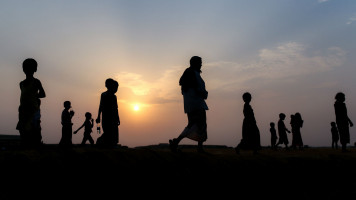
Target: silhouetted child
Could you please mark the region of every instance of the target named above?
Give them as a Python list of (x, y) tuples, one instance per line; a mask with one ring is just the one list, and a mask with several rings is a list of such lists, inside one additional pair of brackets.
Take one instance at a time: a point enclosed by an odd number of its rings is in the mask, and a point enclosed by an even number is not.
[(345, 152), (346, 152), (346, 146), (349, 142), (350, 144), (350, 139), (349, 126), (352, 127), (353, 125), (352, 121), (349, 118), (347, 112), (346, 104), (344, 103), (345, 101), (345, 94), (341, 92), (338, 92), (335, 97), (336, 101), (334, 105), (335, 112), (336, 118), (336, 122), (338, 129), (340, 138), (340, 142), (342, 146), (342, 151)]
[(332, 148), (334, 148), (338, 149), (339, 133), (335, 122), (331, 122), (331, 126), (332, 140)]
[(270, 125), (271, 141), (271, 147), (272, 149), (276, 149), (276, 144), (278, 137), (277, 139), (277, 135), (275, 127), (275, 123), (271, 122)]
[[(105, 85), (108, 90), (101, 94), (100, 102), (98, 114), (96, 121), (97, 124), (101, 122), (103, 133), (97, 140), (97, 145), (102, 146), (109, 147), (113, 147), (117, 145), (119, 141), (119, 132), (118, 127), (120, 124), (120, 120), (118, 111), (117, 98), (115, 94), (117, 91), (119, 86), (118, 82), (110, 78), (105, 81)], [(100, 115), (102, 115), (102, 120), (100, 120)]]
[(20, 101), (20, 105), (18, 109), (19, 113), (19, 120), (17, 124), (16, 128), (20, 133), (21, 141), (22, 145), (27, 146), (37, 146), (42, 144), (42, 139), (40, 121), (41, 123), (40, 104), (41, 103), (40, 98), (46, 97), (45, 92), (40, 81), (36, 78), (34, 78), (34, 74), (37, 70), (37, 63), (33, 58), (29, 58), (24, 61), (22, 65), (23, 71), (26, 75), (26, 79), (20, 82), (19, 86), (21, 91)]
[(75, 134), (82, 128), (84, 127), (84, 132), (83, 139), (81, 143), (81, 146), (84, 146), (87, 140), (89, 141), (92, 146), (94, 145), (94, 141), (92, 137), (91, 138), (92, 129), (94, 125), (93, 119), (92, 118), (92, 114), (88, 112), (85, 113), (85, 118), (86, 118), (82, 126), (77, 129), (74, 133)]
[(276, 145), (277, 148), (279, 144), (284, 144), (286, 149), (288, 149), (288, 145), (289, 143), (286, 132), (290, 133), (290, 132), (286, 127), (284, 123), (284, 120), (286, 116), (284, 113), (280, 113), (279, 115), (278, 128), (279, 140), (277, 144)]
[(242, 138), (240, 143), (235, 148), (236, 153), (239, 153), (239, 149), (252, 149), (255, 155), (260, 148), (260, 134), (259, 129), (256, 122), (253, 110), (250, 104), (252, 97), (250, 93), (246, 92), (247, 93), (244, 93), (242, 97), (244, 101), (245, 102), (243, 111), (244, 117), (242, 128)]
[(65, 147), (71, 147), (72, 145), (72, 124), (73, 126), (72, 120), (71, 120), (74, 115), (74, 111), (69, 109), (71, 108), (71, 102), (69, 101), (65, 101), (63, 105), (64, 105), (64, 109), (62, 112), (61, 118), (62, 130), (62, 135), (59, 145)]

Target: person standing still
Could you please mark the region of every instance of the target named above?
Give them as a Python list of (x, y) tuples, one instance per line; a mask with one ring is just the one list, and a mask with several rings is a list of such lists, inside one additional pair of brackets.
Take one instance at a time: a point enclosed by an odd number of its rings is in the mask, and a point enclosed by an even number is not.
[(18, 109), (19, 115), (18, 114), (19, 119), (16, 128), (20, 132), (21, 144), (26, 147), (37, 147), (43, 144), (42, 140), (41, 127), (41, 111), (40, 113), (41, 98), (45, 98), (46, 96), (44, 89), (40, 80), (34, 77), (34, 73), (37, 72), (37, 67), (38, 65), (36, 60), (32, 58), (28, 58), (23, 61), (22, 67), (26, 77), (23, 81), (19, 84), (21, 92), (20, 101), (20, 105)]

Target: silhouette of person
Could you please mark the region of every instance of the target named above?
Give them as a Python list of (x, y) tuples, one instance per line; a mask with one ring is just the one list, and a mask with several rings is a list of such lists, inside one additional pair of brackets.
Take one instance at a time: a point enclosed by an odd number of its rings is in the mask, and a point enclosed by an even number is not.
[(92, 147), (93, 145), (94, 147), (94, 141), (92, 137), (91, 138), (92, 129), (94, 125), (93, 119), (92, 118), (92, 114), (90, 112), (86, 112), (85, 114), (85, 118), (86, 118), (82, 126), (81, 126), (75, 131), (74, 132), (75, 135), (80, 129), (84, 127), (84, 130), (83, 139), (81, 143), (81, 146), (84, 146), (87, 140), (88, 141), (89, 141)]
[(69, 109), (71, 109), (71, 103), (70, 101), (66, 101), (63, 103), (64, 107), (64, 108), (61, 115), (62, 133), (62, 135), (59, 145), (63, 147), (71, 147), (72, 145), (72, 128), (73, 124), (72, 122), (72, 118), (74, 115), (74, 111)]
[(303, 125), (303, 121), (300, 113), (298, 112), (293, 115), (291, 115), (291, 122), (290, 122), (292, 129), (292, 148), (295, 149), (298, 147), (299, 149), (303, 149), (303, 143), (300, 130)]
[(339, 134), (338, 129), (335, 122), (331, 122), (331, 126), (332, 140), (332, 148), (334, 148), (338, 149)]
[(260, 134), (259, 129), (256, 122), (253, 110), (250, 104), (252, 97), (250, 93), (246, 92), (247, 93), (244, 93), (242, 97), (244, 102), (245, 102), (243, 110), (244, 118), (242, 128), (242, 138), (240, 142), (235, 148), (236, 153), (239, 153), (240, 148), (241, 149), (252, 149), (255, 155), (260, 147)]
[[(108, 90), (101, 94), (98, 115), (96, 120), (96, 124), (101, 122), (102, 125), (103, 133), (97, 140), (97, 145), (105, 147), (114, 147), (118, 144), (119, 140), (119, 131), (118, 126), (120, 125), (120, 121), (118, 109), (117, 98), (115, 94), (117, 92), (119, 85), (117, 81), (109, 78), (105, 81), (105, 85)], [(101, 115), (102, 121), (100, 118)]]
[(276, 149), (276, 145), (278, 137), (277, 139), (277, 133), (275, 127), (275, 123), (271, 122), (270, 125), (271, 141), (271, 147), (272, 149)]
[(277, 144), (276, 145), (277, 148), (279, 144), (284, 144), (286, 149), (288, 149), (288, 145), (289, 143), (288, 138), (286, 132), (290, 133), (290, 132), (286, 127), (284, 123), (284, 120), (286, 116), (284, 113), (280, 113), (279, 115), (278, 128), (279, 139)]
[(46, 96), (44, 89), (40, 80), (34, 77), (34, 74), (37, 70), (38, 63), (33, 58), (29, 58), (24, 60), (22, 64), (23, 71), (27, 77), (19, 84), (21, 92), (20, 101), (20, 105), (18, 109), (19, 115), (18, 114), (19, 120), (15, 129), (19, 130), (22, 145), (27, 147), (31, 147), (38, 146), (42, 144), (41, 126), (41, 115), (40, 108), (41, 102), (40, 98), (45, 98)]
[(188, 138), (198, 142), (198, 152), (204, 152), (203, 146), (203, 142), (207, 141), (207, 131), (206, 114), (206, 110), (208, 110), (208, 107), (205, 101), (208, 97), (208, 93), (205, 87), (205, 83), (200, 74), (202, 65), (202, 58), (197, 56), (193, 56), (190, 60), (190, 67), (186, 68), (184, 72), (180, 78), (179, 83), (183, 97), (184, 103), (184, 111), (187, 115), (188, 120), (188, 124), (179, 136), (176, 138), (169, 140), (169, 143), (171, 151), (176, 152), (180, 141), (184, 138)]
[(352, 127), (353, 125), (352, 121), (349, 118), (347, 112), (346, 104), (344, 103), (345, 101), (345, 94), (341, 92), (340, 92), (335, 95), (336, 102), (335, 100), (334, 106), (336, 118), (336, 122), (338, 129), (340, 137), (340, 142), (342, 146), (342, 151), (344, 152), (348, 151), (346, 150), (346, 146), (349, 142), (350, 144), (350, 139), (349, 126)]

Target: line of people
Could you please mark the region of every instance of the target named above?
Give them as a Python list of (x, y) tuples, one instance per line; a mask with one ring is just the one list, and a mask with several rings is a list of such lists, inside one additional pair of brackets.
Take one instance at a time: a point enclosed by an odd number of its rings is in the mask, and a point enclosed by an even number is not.
[[(203, 148), (203, 144), (208, 138), (207, 134), (206, 111), (209, 109), (205, 101), (208, 97), (208, 92), (205, 87), (205, 83), (201, 76), (202, 58), (198, 56), (193, 56), (190, 60), (190, 65), (184, 72), (180, 78), (179, 83), (183, 97), (184, 109), (188, 119), (187, 125), (177, 138), (169, 139), (169, 146), (172, 152), (177, 152), (179, 143), (182, 139), (187, 138), (198, 142), (198, 152), (205, 152)], [(42, 144), (41, 125), (40, 99), (46, 97), (42, 84), (34, 75), (37, 70), (37, 63), (33, 58), (28, 58), (23, 63), (22, 67), (26, 77), (20, 84), (21, 96), (20, 95), (19, 118), (16, 128), (20, 133), (21, 141), (24, 146), (38, 146)], [(99, 146), (113, 147), (119, 143), (119, 129), (120, 121), (116, 95), (119, 85), (117, 81), (110, 78), (105, 81), (106, 91), (101, 94), (100, 101), (96, 123), (102, 125), (103, 133), (95, 143)], [(239, 153), (241, 149), (250, 149), (256, 154), (261, 149), (260, 134), (251, 104), (252, 96), (249, 92), (245, 92), (242, 97), (244, 102), (243, 112), (244, 116), (242, 127), (242, 139), (235, 148), (236, 153)], [(274, 122), (270, 122), (271, 146), (274, 149), (283, 143), (287, 149), (289, 144), (287, 133), (292, 132), (292, 148), (303, 149), (303, 142), (300, 130), (303, 126), (303, 120), (300, 113), (291, 114), (291, 123), (292, 131), (288, 130), (284, 123), (286, 116), (284, 113), (279, 113), (278, 130), (279, 139), (277, 143), (277, 133)], [(342, 152), (347, 151), (346, 146), (350, 141), (349, 127), (354, 126), (348, 116), (345, 101), (345, 94), (338, 92), (335, 97), (336, 100), (334, 105), (336, 121), (331, 123), (332, 127), (332, 146), (337, 148), (337, 144), (339, 137), (342, 147)], [(91, 113), (85, 113), (85, 120), (82, 126), (73, 132), (72, 129), (73, 124), (71, 120), (74, 115), (70, 101), (64, 101), (64, 109), (61, 116), (62, 128), (62, 137), (59, 143), (60, 146), (72, 146), (72, 133), (76, 134), (81, 129), (84, 127), (84, 131), (82, 145), (89, 141), (91, 145), (94, 145), (94, 141), (91, 135), (94, 124)]]
[[(34, 74), (37, 70), (37, 61), (31, 58), (29, 58), (23, 61), (22, 68), (26, 76), (25, 80), (20, 82), (20, 88), (21, 92), (20, 101), (20, 105), (18, 110), (19, 114), (19, 119), (16, 128), (19, 131), (21, 140), (22, 146), (27, 147), (38, 147), (43, 144), (41, 130), (41, 111), (40, 109), (41, 99), (46, 97), (41, 81), (34, 77)], [(120, 124), (116, 93), (119, 85), (117, 81), (110, 78), (105, 81), (105, 84), (107, 90), (101, 94), (100, 101), (96, 123), (101, 124), (103, 132), (96, 142), (97, 146), (112, 147), (117, 145), (119, 141), (119, 132), (118, 127)], [(72, 125), (73, 127), (72, 118), (75, 114), (71, 107), (71, 101), (65, 101), (63, 105), (64, 109), (61, 114), (62, 136), (59, 142), (59, 146), (64, 147), (68, 147), (72, 146)], [(84, 122), (74, 133), (75, 134), (82, 128), (84, 127), (84, 131), (82, 145), (89, 141), (91, 145), (94, 145), (94, 141), (91, 136), (93, 125), (93, 121), (91, 113), (88, 112), (84, 114), (86, 119)]]

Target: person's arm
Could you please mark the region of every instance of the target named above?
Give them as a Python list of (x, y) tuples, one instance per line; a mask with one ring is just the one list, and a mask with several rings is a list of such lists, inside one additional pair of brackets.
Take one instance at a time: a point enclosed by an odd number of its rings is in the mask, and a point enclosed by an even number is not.
[(84, 127), (85, 123), (82, 123), (84, 124), (75, 131), (74, 132), (75, 135), (80, 129)]
[(94, 124), (93, 119), (91, 119), (91, 128), (93, 128)]
[(46, 96), (45, 92), (40, 81), (38, 79), (38, 90), (39, 88), (38, 98), (45, 98)]
[(119, 114), (118, 115), (118, 125), (120, 125), (121, 124)]
[(102, 110), (101, 106), (102, 104), (102, 98), (103, 98), (101, 94), (101, 96), (99, 106), (97, 120), (96, 118), (96, 123), (100, 123), (100, 117)]
[(353, 127), (353, 123), (348, 117), (348, 122), (349, 120), (350, 127)]

